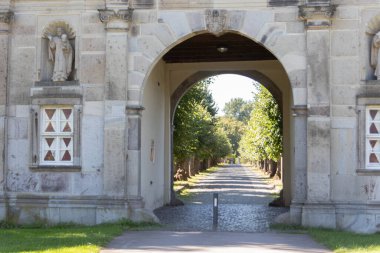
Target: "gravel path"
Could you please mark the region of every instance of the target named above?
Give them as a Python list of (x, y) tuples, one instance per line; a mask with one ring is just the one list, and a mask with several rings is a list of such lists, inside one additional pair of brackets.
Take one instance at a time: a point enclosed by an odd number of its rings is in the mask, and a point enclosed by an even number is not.
[(219, 193), (219, 220), (218, 231), (251, 232), (265, 232), (269, 230), (269, 225), (277, 215), (289, 210), (287, 208), (269, 207), (268, 204), (273, 199), (271, 195), (274, 191), (273, 187), (265, 182), (264, 178), (256, 173), (249, 167), (238, 165), (223, 166), (216, 172), (208, 175), (199, 181), (197, 185), (190, 190), (192, 196), (185, 200), (185, 206), (169, 207), (164, 207), (156, 210), (155, 213), (167, 230), (179, 231), (207, 231), (212, 230), (212, 199), (213, 193)]

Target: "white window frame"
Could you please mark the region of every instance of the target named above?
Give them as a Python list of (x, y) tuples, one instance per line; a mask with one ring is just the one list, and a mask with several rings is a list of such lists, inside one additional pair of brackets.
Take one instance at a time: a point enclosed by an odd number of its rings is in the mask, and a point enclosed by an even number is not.
[[(73, 106), (63, 105), (47, 105), (45, 106), (41, 106), (40, 111), (40, 139), (39, 137), (40, 146), (39, 144), (40, 150), (39, 149), (40, 157), (40, 165), (65, 165), (70, 166), (74, 164), (74, 156), (73, 152), (74, 140), (74, 110)], [(45, 139), (49, 137), (54, 139), (53, 143), (55, 148), (51, 149), (55, 155), (55, 161), (45, 161), (44, 158), (46, 153), (45, 146), (46, 148)], [(52, 120), (46, 118), (44, 111), (47, 109), (51, 109), (56, 110), (55, 115), (54, 113), (55, 118), (53, 121), (56, 127), (55, 132), (45, 132), (48, 122)], [(65, 132), (61, 131), (62, 117), (63, 111), (65, 109), (70, 109), (71, 113), (70, 118), (67, 122), (70, 124), (71, 130), (70, 132)], [(60, 159), (62, 150), (69, 150), (71, 161), (61, 161)], [(68, 149), (61, 148), (62, 142), (60, 141), (64, 138), (71, 138), (70, 144)]]
[[(370, 110), (376, 110), (380, 111), (380, 105), (369, 105), (367, 106), (366, 107), (365, 116), (366, 120), (365, 127), (365, 167), (366, 169), (375, 170), (380, 170), (380, 160), (378, 164), (370, 163), (369, 160), (370, 154), (372, 149), (370, 146), (370, 140), (375, 140), (380, 141), (380, 132), (377, 134), (373, 134), (369, 133), (371, 124), (375, 122), (380, 124), (380, 120), (378, 121), (373, 121), (371, 118), (370, 114)], [(380, 154), (380, 150), (378, 153)]]
[[(30, 147), (30, 169), (34, 170), (43, 171), (81, 171), (81, 134), (80, 136), (81, 128), (81, 108), (82, 110), (81, 100), (76, 98), (38, 98), (33, 101), (31, 108)], [(72, 142), (73, 148), (72, 157), (72, 162), (43, 162), (41, 140), (43, 119), (42, 116), (42, 108), (49, 108), (59, 108), (64, 107), (73, 109), (73, 126), (72, 124), (73, 138)]]

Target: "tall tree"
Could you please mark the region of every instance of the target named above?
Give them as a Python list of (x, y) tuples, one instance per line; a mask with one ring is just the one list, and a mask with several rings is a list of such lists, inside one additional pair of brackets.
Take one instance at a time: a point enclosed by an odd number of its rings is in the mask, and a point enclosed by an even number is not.
[(260, 161), (268, 159), (276, 162), (282, 152), (282, 119), (279, 107), (276, 101), (267, 89), (260, 85), (257, 88), (259, 92), (255, 95), (253, 103), (253, 110), (246, 130), (240, 143), (240, 151), (243, 157), (251, 160)]
[(241, 98), (234, 98), (232, 99), (226, 103), (223, 110), (226, 116), (245, 123), (249, 120), (252, 109), (252, 103), (250, 102), (245, 101)]
[[(221, 134), (216, 125), (216, 120), (215, 116), (217, 112), (217, 108), (214, 101), (211, 93), (208, 88), (208, 86), (212, 81), (212, 79), (206, 79), (199, 82), (190, 89), (182, 98), (177, 107), (174, 118), (174, 130), (173, 137), (174, 145), (173, 150), (175, 162), (180, 162), (188, 158), (195, 156), (202, 159), (220, 157), (226, 156), (225, 151), (231, 152), (231, 148), (227, 138), (222, 134)], [(222, 145), (223, 140), (226, 144)], [(215, 146), (220, 145), (220, 147)]]

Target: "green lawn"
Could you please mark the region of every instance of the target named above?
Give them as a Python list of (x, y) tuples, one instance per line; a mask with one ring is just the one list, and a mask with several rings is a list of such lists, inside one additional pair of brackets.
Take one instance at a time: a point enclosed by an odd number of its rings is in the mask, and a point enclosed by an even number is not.
[(127, 221), (121, 221), (121, 222), (110, 224), (105, 224), (94, 226), (65, 225), (50, 227), (24, 227), (10, 228), (5, 224), (0, 225), (0, 252), (25, 252), (32, 253), (36, 252), (53, 253), (58, 252), (63, 253), (78, 252), (82, 253), (99, 252), (100, 248), (112, 240), (115, 236), (120, 235), (123, 231), (128, 230), (148, 229), (159, 226), (157, 224), (149, 223), (135, 223)]
[(282, 232), (301, 233), (307, 233), (314, 239), (327, 247), (337, 253), (380, 253), (380, 234), (360, 234), (349, 232), (339, 231), (327, 229), (311, 228), (307, 228), (288, 226), (279, 225), (275, 225), (271, 227), (276, 230), (281, 230)]

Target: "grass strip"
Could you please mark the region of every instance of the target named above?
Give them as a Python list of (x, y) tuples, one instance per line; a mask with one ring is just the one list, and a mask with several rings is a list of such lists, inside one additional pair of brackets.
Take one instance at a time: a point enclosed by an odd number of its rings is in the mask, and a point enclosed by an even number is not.
[(380, 233), (372, 234), (360, 234), (351, 232), (328, 229), (318, 228), (307, 228), (298, 226), (280, 225), (274, 225), (270, 228), (284, 232), (291, 233), (307, 233), (314, 239), (318, 242), (337, 253), (380, 253)]
[(69, 253), (73, 252), (90, 253), (98, 252), (116, 236), (120, 235), (126, 230), (143, 230), (157, 228), (158, 224), (145, 222), (141, 223), (137, 223), (126, 220), (122, 220), (116, 223), (110, 223), (93, 226), (85, 226), (70, 224), (63, 224), (50, 227), (36, 224), (27, 226), (18, 226), (2, 222), (0, 225), (0, 252), (22, 252), (35, 253), (39, 252), (48, 253)]

